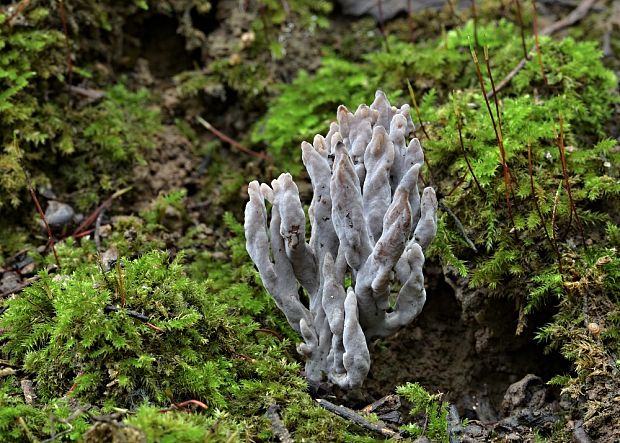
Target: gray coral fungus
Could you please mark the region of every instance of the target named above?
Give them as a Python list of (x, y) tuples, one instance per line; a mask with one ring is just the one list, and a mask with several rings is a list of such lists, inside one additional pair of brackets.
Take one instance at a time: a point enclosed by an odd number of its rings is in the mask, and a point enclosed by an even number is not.
[[(369, 371), (370, 357), (367, 342), (373, 338), (389, 336), (412, 321), (421, 311), (426, 299), (423, 274), (424, 250), (435, 236), (437, 203), (434, 190), (427, 186), (420, 197), (418, 177), (425, 158), (417, 137), (406, 144), (406, 140), (414, 128), (407, 104), (398, 109), (390, 105), (384, 93), (378, 90), (372, 106), (360, 105), (354, 115), (344, 106), (338, 107), (337, 122), (332, 123), (326, 137), (316, 135), (312, 144), (302, 142), (302, 159), (312, 182), (313, 198), (308, 212), (311, 226), (310, 240), (306, 241), (306, 222), (297, 187), (289, 173), (281, 174), (270, 186), (253, 181), (248, 188), (250, 199), (245, 210), (245, 232), (248, 251), (259, 272), (265, 286), (291, 325), (304, 339), (297, 349), (306, 359), (305, 376), (312, 382), (328, 380), (344, 389), (361, 387)], [(307, 305), (300, 298), (299, 284), (308, 293)], [(271, 203), (271, 220), (269, 224), (265, 199)], [(394, 303), (390, 302), (392, 291), (399, 290)], [(344, 289), (346, 275), (351, 279), (351, 286)]]

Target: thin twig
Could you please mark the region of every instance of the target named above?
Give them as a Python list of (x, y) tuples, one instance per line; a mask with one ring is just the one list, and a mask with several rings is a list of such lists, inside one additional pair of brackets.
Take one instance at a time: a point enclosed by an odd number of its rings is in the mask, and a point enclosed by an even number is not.
[(403, 438), (401, 434), (386, 427), (371, 422), (356, 412), (346, 407), (334, 404), (324, 399), (316, 399), (318, 404), (327, 410), (345, 419), (351, 421), (364, 428), (380, 434), (381, 435), (388, 438), (399, 439)]
[(459, 219), (443, 201), (441, 198), (438, 202), (438, 206), (442, 209), (452, 218), (456, 228), (459, 232), (465, 241), (472, 250), (477, 253), (478, 251), (474, 243), (468, 236), (463, 225)]
[[(540, 31), (539, 35), (544, 36), (549, 36), (567, 27), (571, 26), (584, 18), (588, 12), (595, 4), (596, 0), (582, 0), (578, 6), (569, 14), (564, 18), (553, 23)], [(518, 73), (523, 69), (529, 59), (523, 58), (497, 85), (495, 93), (498, 92), (507, 86)], [(494, 92), (490, 91), (487, 97), (491, 98)], [(533, 52), (536, 48), (532, 48), (529, 53)]]
[(268, 407), (266, 414), (271, 423), (272, 427), (273, 433), (282, 443), (292, 443), (295, 441), (291, 438), (290, 434), (280, 416), (278, 412), (280, 408), (277, 404), (273, 404)]
[(196, 119), (202, 126), (213, 134), (221, 140), (229, 144), (234, 147), (240, 151), (259, 159), (267, 161), (272, 159), (270, 156), (264, 153), (259, 153), (251, 150), (225, 134), (218, 130), (200, 116), (197, 116)]

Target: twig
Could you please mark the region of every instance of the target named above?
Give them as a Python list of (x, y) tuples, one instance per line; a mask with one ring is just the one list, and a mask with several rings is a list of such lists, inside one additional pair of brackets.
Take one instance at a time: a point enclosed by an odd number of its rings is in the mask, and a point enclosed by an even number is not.
[(134, 318), (144, 323), (149, 327), (159, 332), (164, 332), (162, 329), (150, 323), (149, 322), (149, 318), (143, 314), (132, 310), (127, 309), (123, 309), (113, 305), (106, 305), (103, 312), (122, 312), (126, 313), (130, 317)]
[(289, 432), (286, 427), (279, 414), (280, 407), (276, 404), (271, 404), (268, 408), (266, 414), (271, 423), (273, 432), (276, 437), (283, 443), (293, 443), (294, 441), (291, 437)]
[(438, 202), (438, 206), (448, 214), (452, 218), (456, 228), (459, 232), (465, 241), (472, 250), (477, 253), (478, 251), (474, 243), (468, 236), (465, 231), (465, 229), (463, 225), (458, 218), (444, 202), (441, 198)]
[[(582, 0), (574, 10), (564, 18), (553, 23), (540, 31), (539, 35), (544, 36), (549, 36), (559, 31), (576, 23), (585, 17), (590, 9), (594, 6), (596, 0)], [(498, 84), (495, 91), (497, 93), (509, 84), (512, 80), (524, 67), (528, 60), (524, 57)], [(491, 98), (494, 92), (490, 91), (487, 98)], [(533, 52), (536, 48), (532, 48), (529, 52)]]
[(253, 151), (231, 138), (225, 134), (218, 130), (200, 116), (196, 116), (196, 120), (205, 128), (221, 140), (229, 144), (234, 147), (240, 151), (259, 159), (267, 161), (272, 159), (270, 156), (266, 154)]
[(537, 11), (536, 4), (536, 0), (532, 0), (533, 25), (533, 31), (535, 39), (535, 46), (537, 54), (537, 57), (540, 69), (545, 85), (548, 85), (547, 77), (546, 77), (544, 68), (542, 60), (542, 52), (540, 46), (539, 40)]
[(381, 426), (370, 422), (365, 418), (356, 412), (346, 407), (334, 404), (324, 399), (316, 399), (318, 404), (327, 410), (345, 419), (351, 421), (364, 428), (380, 434), (381, 435), (388, 438), (392, 438), (398, 440), (403, 437), (400, 433), (392, 430), (384, 426)]

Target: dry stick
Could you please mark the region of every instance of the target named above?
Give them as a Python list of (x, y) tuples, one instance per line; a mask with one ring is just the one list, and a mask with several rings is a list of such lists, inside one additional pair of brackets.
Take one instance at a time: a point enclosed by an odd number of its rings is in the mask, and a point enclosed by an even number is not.
[(468, 236), (462, 223), (449, 207), (444, 203), (443, 199), (438, 200), (438, 206), (448, 214), (452, 218), (456, 228), (470, 248), (476, 253), (478, 252), (477, 248), (473, 242)]
[(271, 404), (268, 408), (266, 414), (269, 419), (271, 423), (273, 432), (276, 437), (283, 443), (292, 443), (295, 441), (291, 438), (290, 434), (280, 416), (278, 412), (280, 408), (277, 404)]
[(521, 39), (523, 51), (523, 58), (527, 60), (529, 59), (529, 57), (526, 46), (525, 39), (525, 34), (524, 25), (521, 6), (520, 0), (513, 0), (516, 5), (518, 23), (519, 23)]
[(465, 149), (462, 134), (462, 124), (460, 111), (458, 109), (455, 103), (454, 108), (457, 120), (457, 126), (459, 137), (459, 141), (460, 147), (468, 168), (477, 187), (482, 196), (486, 196), (486, 195), (476, 177), (468, 157)]
[(546, 77), (544, 68), (542, 60), (542, 54), (539, 42), (538, 23), (536, 4), (536, 0), (532, 0), (533, 24), (533, 29), (535, 40), (535, 44), (539, 66), (545, 85), (548, 85), (547, 77)]
[(478, 78), (485, 101), (487, 109), (491, 119), (500, 153), (500, 158), (502, 165), (503, 176), (505, 187), (505, 197), (511, 222), (514, 227), (514, 221), (512, 213), (512, 208), (510, 200), (511, 187), (510, 176), (510, 171), (505, 159), (505, 154), (502, 137), (494, 118), (486, 92), (476, 50), (472, 47), (470, 49), (475, 66)]
[(364, 428), (378, 433), (383, 436), (388, 438), (401, 439), (403, 435), (386, 427), (372, 423), (356, 412), (346, 407), (334, 404), (324, 399), (316, 399), (318, 404), (327, 410), (345, 419), (351, 421)]
[(244, 146), (235, 140), (218, 130), (200, 116), (197, 116), (196, 119), (202, 126), (213, 134), (221, 140), (229, 144), (234, 147), (240, 151), (259, 159), (267, 161), (271, 159), (269, 155), (262, 153), (255, 152)]
[[(585, 17), (597, 0), (582, 0), (580, 4), (569, 14), (564, 18), (553, 23), (540, 31), (539, 35), (546, 36), (551, 35), (559, 31), (576, 23)], [(509, 84), (512, 80), (524, 67), (529, 59), (523, 58), (520, 61), (511, 72), (506, 75), (497, 85), (496, 92), (500, 91)], [(493, 94), (492, 90), (488, 96), (490, 99)], [(535, 48), (531, 48), (530, 53), (535, 50)]]
[[(569, 179), (566, 157), (565, 156), (564, 136), (563, 123), (563, 117), (561, 113), (559, 114), (560, 128), (560, 132), (558, 142), (558, 146), (560, 153), (562, 170), (564, 182), (564, 185), (568, 195), (571, 213), (574, 213), (575, 219), (581, 235), (584, 248), (586, 248), (586, 244), (583, 226), (579, 217), (573, 197)], [(570, 221), (569, 223), (569, 229), (570, 227)]]
[(547, 229), (546, 223), (539, 205), (538, 200), (536, 196), (534, 183), (533, 172), (533, 165), (531, 143), (528, 143), (528, 171), (530, 180), (531, 196), (540, 219), (547, 239), (552, 248), (555, 252), (557, 257), (560, 275), (563, 275), (563, 272), (560, 253), (559, 248), (556, 242), (552, 240)]

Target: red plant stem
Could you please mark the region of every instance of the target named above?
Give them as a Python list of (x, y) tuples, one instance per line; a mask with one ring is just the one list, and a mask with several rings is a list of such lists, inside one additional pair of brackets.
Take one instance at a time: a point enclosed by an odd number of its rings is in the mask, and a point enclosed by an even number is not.
[[(491, 119), (500, 153), (500, 158), (502, 166), (504, 183), (505, 185), (505, 197), (510, 219), (514, 227), (514, 221), (512, 213), (512, 208), (510, 200), (510, 195), (512, 190), (510, 178), (510, 170), (506, 162), (505, 153), (502, 136), (495, 121), (486, 92), (476, 50), (471, 48), (472, 57), (476, 67), (476, 71), (487, 109)], [(488, 62), (488, 56), (487, 59), (487, 69), (490, 73), (490, 66)]]
[(391, 52), (384, 26), (384, 18), (382, 4), (382, 0), (377, 0), (378, 11), (379, 19), (379, 24), (378, 22), (380, 32), (381, 32), (386, 47), (386, 51), (389, 53)]
[(538, 62), (545, 85), (548, 85), (547, 77), (546, 77), (544, 68), (542, 60), (542, 54), (539, 41), (538, 25), (538, 21), (536, 4), (536, 0), (532, 0), (533, 24), (533, 30), (535, 38), (535, 45), (537, 53)]
[(524, 24), (523, 20), (522, 11), (520, 0), (514, 0), (516, 5), (517, 15), (518, 24), (519, 23), (521, 39), (524, 59), (529, 60), (529, 56), (526, 45), (525, 40)]
[[(583, 226), (577, 212), (573, 196), (568, 173), (567, 163), (565, 155), (563, 120), (562, 114), (560, 112), (559, 116), (560, 128), (560, 132), (558, 140), (558, 147), (560, 152), (561, 164), (565, 190), (566, 190), (569, 198), (569, 201), (571, 214), (574, 214), (577, 225), (581, 235), (584, 248), (586, 248), (586, 244)], [(570, 227), (570, 220), (569, 222), (569, 229)]]
[(230, 137), (218, 130), (200, 116), (195, 117), (199, 123), (217, 137), (224, 142), (229, 144), (234, 147), (240, 151), (259, 159), (267, 161), (271, 159), (269, 155), (262, 153), (255, 152), (249, 149)]
[(53, 237), (52, 232), (46, 217), (42, 209), (39, 201), (33, 188), (29, 178), (27, 174), (26, 175), (28, 184), (28, 188), (31, 196), (33, 200), (37, 211), (39, 215), (43, 221), (48, 235), (48, 241), (53, 252), (56, 264), (59, 270), (61, 268), (58, 254), (55, 247), (55, 243)]
[(475, 47), (479, 47), (478, 32), (478, 17), (476, 4), (476, 0), (472, 0), (471, 3), (471, 7), (472, 15), (474, 30), (474, 41)]
[(415, 41), (414, 32), (413, 11), (412, 10), (412, 0), (407, 0), (407, 20), (410, 33), (410, 39), (412, 43)]
[(59, 0), (59, 11), (62, 24), (65, 42), (66, 52), (67, 79), (67, 83), (71, 84), (72, 80), (72, 76), (73, 68), (71, 54), (70, 44), (68, 32), (67, 18), (64, 4), (64, 0)]
[[(560, 275), (563, 275), (563, 271), (561, 259), (561, 256), (557, 242), (553, 241), (552, 240), (547, 228), (540, 206), (536, 197), (533, 174), (533, 165), (531, 144), (528, 142), (528, 171), (530, 180), (531, 196), (540, 219), (547, 239), (552, 248), (556, 254), (557, 257)], [(553, 230), (553, 224), (552, 227)]]
[(460, 147), (468, 168), (477, 187), (482, 196), (486, 195), (477, 179), (475, 175), (472, 167), (467, 155), (464, 145), (462, 134), (462, 125), (461, 118), (460, 114), (456, 108), (455, 108), (459, 138)]

